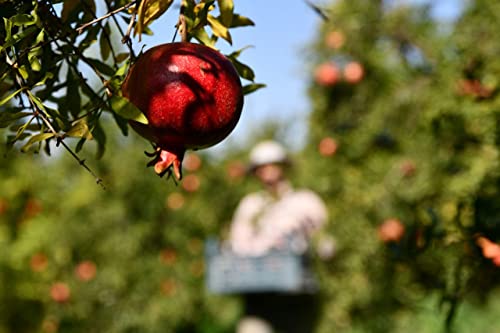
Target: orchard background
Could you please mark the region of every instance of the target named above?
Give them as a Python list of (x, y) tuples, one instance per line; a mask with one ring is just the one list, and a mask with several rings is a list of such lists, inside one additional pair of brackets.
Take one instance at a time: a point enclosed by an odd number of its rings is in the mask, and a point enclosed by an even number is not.
[[(224, 145), (224, 149), (200, 151), (186, 156), (184, 179), (178, 184), (164, 181), (145, 169), (143, 151), (150, 146), (127, 128), (126, 119), (138, 115), (117, 93), (130, 60), (140, 52), (139, 34), (147, 32), (150, 21), (179, 9), (180, 5), (174, 0), (169, 8), (156, 8), (158, 1), (143, 1), (149, 12), (138, 4), (77, 32), (77, 28), (96, 18), (94, 1), (0, 1), (0, 108), (1, 140), (5, 147), (0, 162), (0, 332), (232, 332), (242, 310), (239, 298), (209, 294), (205, 289), (203, 243), (209, 236), (224, 236), (238, 199), (258, 185), (244, 175), (247, 151), (260, 139), (272, 137), (286, 144), (293, 140), (293, 121), (262, 124), (246, 138)], [(499, 154), (500, 138), (499, 62), (500, 0), (466, 0), (458, 18), (445, 24), (431, 15), (431, 6), (376, 0), (336, 1), (314, 5), (321, 18), (315, 37), (305, 47), (302, 70), (307, 72), (310, 101), (306, 137), (298, 147), (290, 145), (295, 163), (290, 175), (297, 186), (306, 186), (317, 191), (327, 203), (330, 215), (328, 231), (337, 241), (337, 252), (330, 261), (315, 260), (321, 287), (322, 309), (316, 332), (495, 332), (499, 330), (500, 233)], [(253, 24), (231, 1), (182, 2), (193, 10), (185, 15), (195, 23), (189, 31), (194, 39), (226, 48), (232, 27)], [(260, 88), (250, 67), (240, 62), (240, 74), (249, 88)], [(129, 5), (128, 1), (108, 1), (108, 12)], [(97, 185), (83, 167), (87, 167), (106, 189)], [(93, 45), (100, 45), (98, 54), (85, 53)]]

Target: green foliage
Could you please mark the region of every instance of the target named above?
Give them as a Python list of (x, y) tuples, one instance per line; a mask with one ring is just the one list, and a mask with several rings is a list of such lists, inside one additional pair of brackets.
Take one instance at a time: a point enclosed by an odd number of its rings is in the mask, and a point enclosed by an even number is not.
[[(338, 237), (340, 252), (332, 266), (322, 268), (326, 292), (333, 301), (327, 303), (328, 318), (324, 319), (320, 331), (350, 331), (354, 325), (370, 332), (408, 331), (397, 327), (404, 321), (401, 314), (414, 312), (426, 294), (441, 297), (441, 324), (451, 331), (460, 303), (487, 296), (498, 284), (500, 271), (489, 258), (484, 258), (478, 242), (479, 235), (499, 242), (500, 228), (496, 206), (499, 199), (498, 87), (499, 63), (496, 56), (500, 44), (494, 33), (499, 29), (498, 2), (470, 1), (461, 17), (445, 26), (431, 18), (429, 8), (384, 4), (380, 1), (336, 1), (329, 10), (330, 20), (323, 24), (319, 35), (311, 50), (312, 69), (325, 62), (334, 63), (342, 73), (339, 81), (329, 86), (321, 85), (313, 78), (309, 90), (313, 107), (310, 134), (304, 183), (315, 185), (328, 200), (332, 217), (331, 232)], [(400, 220), (406, 229), (401, 241), (384, 244), (377, 237), (379, 226), (391, 217)], [(317, 146), (323, 137), (332, 137), (339, 146), (335, 154), (317, 161)], [(345, 68), (352, 60), (360, 63), (365, 71), (358, 83), (350, 83)], [(334, 31), (345, 37), (335, 41)]]
[[(147, 146), (146, 141), (121, 143), (111, 139), (107, 144), (114, 155), (108, 154), (95, 166), (106, 180), (106, 191), (90, 182), (84, 172), (75, 172), (77, 165), (67, 154), (50, 160), (11, 152), (0, 160), (0, 271), (0, 302), (5, 305), (0, 307), (0, 332), (53, 332), (49, 327), (57, 327), (59, 332), (85, 332), (94, 331), (117, 332), (232, 332), (241, 308), (236, 299), (207, 294), (204, 285), (204, 241), (207, 235), (215, 235), (227, 225), (238, 199), (246, 190), (246, 186), (241, 186), (241, 176), (231, 178), (221, 166), (204, 155), (191, 153), (186, 156), (184, 182), (178, 186), (159, 180), (157, 176), (146, 171), (142, 162), (142, 152)], [(68, 300), (57, 302), (51, 297), (51, 287), (58, 282), (66, 284), (71, 292)], [(89, 261), (96, 265), (96, 273), (85, 280), (78, 271), (78, 265)], [(120, 135), (110, 127), (106, 130), (116, 138)], [(81, 154), (89, 154), (85, 148)]]
[[(101, 4), (109, 12), (104, 17), (96, 18), (96, 0), (74, 1), (37, 1), (9, 1), (0, 3), (2, 18), (0, 25), (0, 105), (2, 109), (0, 123), (2, 128), (8, 128), (12, 135), (8, 135), (8, 144), (11, 148), (19, 141), (24, 152), (30, 149), (37, 152), (42, 148), (49, 154), (51, 141), (60, 143), (69, 137), (81, 138), (75, 150), (80, 150), (87, 140), (96, 140), (98, 144), (97, 158), (103, 155), (107, 135), (100, 124), (103, 114), (111, 113), (124, 134), (128, 134), (127, 119), (146, 123), (146, 119), (137, 109), (121, 96), (121, 86), (130, 66), (136, 59), (135, 49), (140, 48), (130, 36), (131, 30), (140, 37), (143, 33), (151, 33), (148, 26), (168, 10), (175, 8), (174, 1), (145, 0), (141, 1), (129, 0), (103, 0)], [(214, 48), (219, 37), (231, 43), (230, 29), (254, 24), (250, 19), (234, 12), (234, 1), (187, 1), (181, 0), (180, 4), (179, 21), (176, 26), (185, 42), (196, 38), (199, 42)], [(255, 76), (250, 67), (241, 63), (234, 52), (230, 58), (240, 70), (242, 78), (252, 82), (244, 91), (249, 94), (265, 85), (253, 83)], [(97, 45), (99, 50), (97, 56), (94, 51)], [(127, 28), (120, 19), (129, 23)], [(171, 33), (175, 37), (175, 27)], [(71, 149), (65, 143), (64, 148)]]
[[(309, 91), (312, 108), (309, 136), (304, 150), (295, 152), (292, 182), (318, 191), (328, 205), (331, 220), (326, 231), (335, 237), (338, 249), (333, 259), (315, 262), (321, 286), (322, 309), (316, 332), (483, 332), (498, 328), (500, 270), (485, 253), (480, 240), (500, 243), (499, 142), (499, 51), (500, 9), (497, 1), (471, 0), (458, 20), (443, 25), (432, 18), (428, 7), (411, 7), (383, 1), (351, 0), (334, 2), (322, 11), (327, 17), (309, 51), (311, 78)], [(120, 53), (112, 41), (117, 32), (113, 17), (75, 33), (74, 28), (93, 20), (94, 1), (65, 1), (58, 15), (48, 2), (0, 2), (6, 15), (0, 26), (0, 105), (0, 129), (10, 145), (21, 140), (21, 151), (53, 150), (69, 136), (80, 140), (73, 150), (85, 156), (95, 147), (101, 156), (105, 146), (111, 153), (92, 163), (105, 181), (106, 192), (88, 180), (71, 157), (63, 154), (47, 160), (42, 156), (21, 155), (13, 150), (0, 160), (0, 305), (0, 332), (183, 332), (218, 333), (233, 332), (242, 308), (237, 298), (209, 294), (203, 287), (203, 240), (212, 235), (224, 236), (238, 200), (257, 184), (243, 179), (245, 147), (215, 158), (200, 154), (201, 169), (186, 156), (184, 180), (175, 186), (162, 181), (144, 169), (142, 151), (148, 148), (144, 141), (136, 142), (134, 135), (124, 143), (116, 128), (127, 134), (126, 118), (139, 116), (117, 94), (133, 55), (130, 49)], [(187, 36), (212, 46), (220, 38), (231, 41), (230, 28), (254, 24), (251, 20), (235, 13), (232, 1), (182, 1)], [(137, 34), (149, 32), (149, 24), (163, 12), (176, 7), (168, 2), (142, 1), (135, 27)], [(404, 224), (404, 236), (384, 244), (380, 237), (381, 223), (393, 218)], [(313, 71), (324, 62), (334, 62), (341, 74), (332, 85), (320, 85)], [(238, 62), (239, 50), (229, 55), (245, 80), (254, 81), (252, 68)], [(363, 73), (357, 80), (343, 70), (353, 61), (362, 65)], [(95, 275), (83, 279), (79, 266), (86, 261), (95, 264)], [(98, 42), (101, 60), (83, 52)], [(100, 82), (97, 88), (84, 79), (83, 68)], [(109, 12), (127, 5), (126, 1), (110, 1)], [(118, 15), (129, 21), (136, 8), (130, 7)], [(51, 287), (68, 286), (70, 297), (65, 300), (64, 287), (51, 296)], [(266, 138), (276, 134), (276, 128), (262, 128)], [(251, 82), (245, 89), (251, 92), (262, 85)], [(82, 144), (93, 139), (93, 146)]]

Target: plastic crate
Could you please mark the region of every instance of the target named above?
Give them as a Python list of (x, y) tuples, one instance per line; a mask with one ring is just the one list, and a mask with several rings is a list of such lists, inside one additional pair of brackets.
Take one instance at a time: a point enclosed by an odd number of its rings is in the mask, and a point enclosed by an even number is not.
[(237, 255), (227, 250), (221, 251), (217, 240), (209, 240), (206, 244), (206, 282), (208, 290), (213, 293), (228, 294), (256, 293), (267, 292), (294, 293), (310, 293), (316, 290), (315, 280), (310, 268), (308, 255), (304, 254), (298, 254), (286, 249), (273, 251), (263, 256), (248, 257)]

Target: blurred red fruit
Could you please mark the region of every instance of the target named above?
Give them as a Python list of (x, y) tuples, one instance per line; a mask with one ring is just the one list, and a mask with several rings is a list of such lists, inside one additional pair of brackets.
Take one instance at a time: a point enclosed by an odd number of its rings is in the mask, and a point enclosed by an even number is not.
[(50, 295), (52, 299), (56, 302), (61, 303), (67, 302), (69, 300), (71, 292), (69, 287), (66, 283), (62, 282), (57, 282), (53, 284), (52, 285), (50, 289)]
[(492, 259), (493, 264), (497, 267), (500, 267), (500, 255), (498, 255), (493, 258)]
[(75, 274), (79, 280), (84, 281), (89, 281), (93, 279), (95, 277), (97, 269), (95, 264), (91, 261), (81, 261), (83, 262), (79, 263), (75, 269)]
[(185, 156), (183, 163), (183, 167), (188, 171), (193, 172), (199, 170), (202, 164), (202, 160), (201, 159), (197, 154), (193, 153), (190, 153)]
[(345, 38), (344, 34), (340, 31), (336, 30), (338, 31), (333, 31), (327, 34), (325, 38), (325, 43), (328, 48), (335, 49), (339, 49), (343, 46), (345, 42)]
[(8, 207), (8, 203), (7, 199), (3, 198), (0, 198), (0, 215), (2, 215), (7, 211)]
[(479, 80), (475, 79), (471, 80), (472, 79), (462, 79), (457, 82), (457, 90), (460, 95), (467, 95), (482, 98), (487, 98), (491, 96), (494, 90), (485, 87)]
[(399, 219), (392, 218), (384, 221), (378, 228), (378, 235), (381, 240), (386, 243), (391, 242), (399, 242), (402, 238), (405, 232), (405, 228)]
[(177, 256), (177, 254), (175, 250), (171, 249), (165, 249), (161, 251), (160, 255), (160, 259), (164, 265), (170, 266), (172, 265), (176, 262)]
[(52, 319), (46, 319), (42, 322), (42, 326), (41, 327), (43, 332), (48, 333), (56, 333), (58, 330), (59, 326), (56, 320)]
[(48, 260), (47, 256), (43, 253), (37, 253), (33, 255), (32, 256), (30, 262), (30, 266), (33, 272), (40, 272), (45, 270), (46, 269), (48, 264)]
[(200, 181), (198, 176), (193, 174), (191, 174), (187, 176), (183, 179), (182, 186), (187, 192), (195, 192), (199, 189), (200, 185)]
[(185, 199), (183, 195), (181, 193), (173, 192), (175, 193), (171, 193), (167, 198), (167, 202), (166, 200), (167, 207), (173, 210), (177, 210), (182, 208), (183, 207), (185, 203)]
[(32, 198), (27, 200), (24, 210), (24, 216), (27, 218), (32, 218), (41, 213), (43, 208), (41, 202), (36, 199)]
[(236, 180), (240, 179), (244, 177), (246, 173), (246, 168), (243, 162), (239, 161), (231, 161), (226, 168), (227, 175), (230, 180)]
[(484, 257), (489, 259), (493, 259), (500, 256), (500, 245), (492, 241), (485, 237), (481, 236), (477, 238), (476, 242), (478, 246), (482, 249), (482, 253)]
[(328, 62), (321, 64), (315, 69), (314, 74), (314, 78), (316, 83), (322, 86), (333, 86), (339, 81), (340, 77), (340, 72), (338, 68), (335, 63), (331, 62)]
[(337, 144), (336, 140), (330, 137), (324, 137), (320, 142), (318, 146), (318, 150), (320, 154), (321, 155), (326, 157), (331, 156), (333, 156), (336, 152), (338, 148), (338, 144)]
[(343, 72), (344, 79), (349, 83), (355, 84), (359, 82), (363, 79), (364, 75), (364, 70), (363, 66), (358, 62), (354, 61), (347, 64), (344, 69)]
[(160, 289), (163, 294), (167, 296), (171, 296), (175, 293), (177, 288), (177, 284), (175, 280), (173, 279), (167, 279), (162, 282), (161, 281)]
[(403, 177), (408, 178), (413, 176), (416, 172), (416, 167), (415, 163), (411, 160), (406, 160), (401, 163), (399, 167), (401, 173)]

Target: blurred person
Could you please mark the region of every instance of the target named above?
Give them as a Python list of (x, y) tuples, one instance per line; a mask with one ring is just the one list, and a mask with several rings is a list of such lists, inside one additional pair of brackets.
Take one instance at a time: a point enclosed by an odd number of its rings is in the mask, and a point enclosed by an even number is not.
[[(249, 173), (257, 178), (262, 185), (263, 190), (248, 194), (241, 200), (234, 214), (229, 233), (229, 246), (236, 255), (257, 257), (262, 256), (274, 250), (292, 251), (298, 254), (306, 254), (311, 247), (312, 238), (320, 233), (327, 220), (327, 209), (321, 198), (309, 189), (294, 189), (286, 176), (286, 171), (291, 164), (288, 154), (282, 145), (274, 141), (264, 141), (257, 144), (250, 152), (250, 160)], [(272, 327), (272, 332), (304, 333), (313, 331), (320, 306), (318, 296), (309, 292), (291, 294), (272, 292), (243, 294), (245, 315), (240, 322), (241, 328), (250, 317), (252, 322), (260, 321), (262, 327)], [(332, 237), (324, 237), (316, 249), (321, 258), (328, 259), (334, 254), (334, 243)], [(255, 328), (252, 332), (261, 333), (269, 330)], [(244, 329), (236, 333), (245, 333)]]
[(324, 225), (327, 219), (327, 211), (324, 203), (318, 195), (307, 189), (301, 189), (295, 190), (285, 176), (285, 169), (291, 164), (286, 150), (279, 143), (272, 141), (265, 141), (255, 145), (250, 154), (250, 171), (260, 182), (265, 190), (249, 194), (242, 199), (236, 210), (231, 224), (229, 241), (232, 250), (237, 254), (245, 256), (260, 256), (274, 249), (281, 249), (288, 246), (296, 252), (303, 253), (308, 249), (309, 241)]

